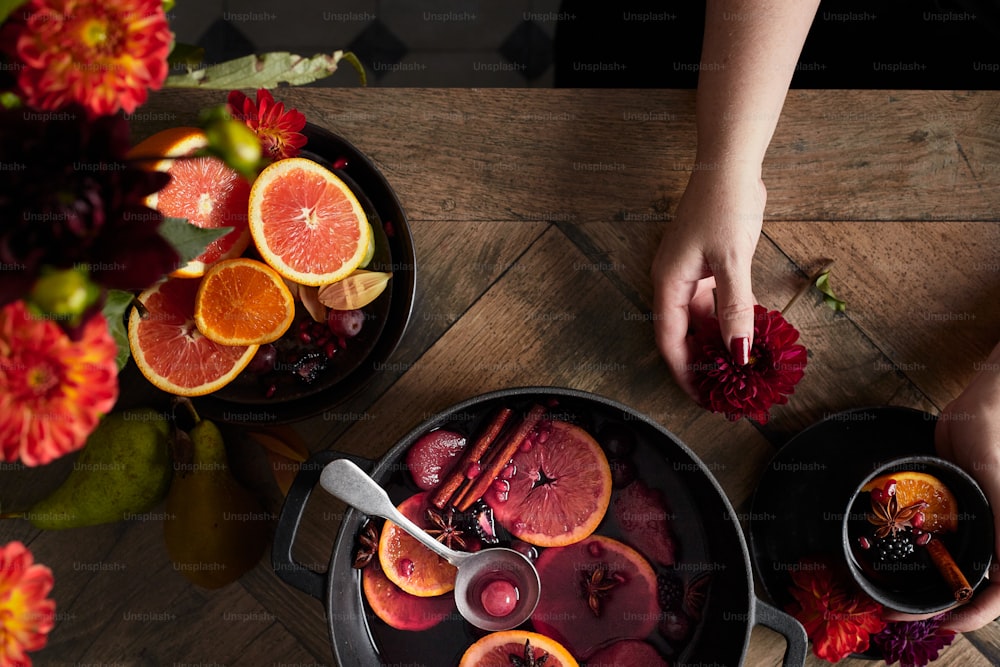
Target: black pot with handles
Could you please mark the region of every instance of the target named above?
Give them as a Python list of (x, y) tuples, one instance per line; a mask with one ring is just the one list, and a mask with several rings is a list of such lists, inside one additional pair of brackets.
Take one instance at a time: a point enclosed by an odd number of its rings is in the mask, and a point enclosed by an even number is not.
[(491, 392), (464, 401), (424, 421), (399, 441), (377, 463), (329, 451), (320, 452), (304, 465), (287, 496), (279, 518), (272, 555), (272, 566), (280, 579), (320, 600), (326, 609), (334, 656), (340, 666), (396, 664), (458, 665), (463, 640), (466, 645), (476, 637), (460, 627), (465, 623), (455, 614), (440, 627), (419, 633), (392, 630), (367, 608), (361, 588), (361, 572), (352, 567), (357, 534), (366, 517), (350, 507), (341, 524), (327, 573), (318, 573), (297, 562), (292, 553), (304, 509), (325, 465), (336, 458), (352, 458), (386, 489), (396, 503), (414, 491), (405, 485), (405, 453), (422, 434), (437, 428), (451, 428), (472, 433), (501, 405), (522, 411), (535, 402), (549, 404), (556, 418), (573, 421), (594, 434), (609, 425), (627, 429), (636, 439), (637, 470), (665, 495), (670, 511), (670, 528), (678, 544), (680, 569), (709, 573), (711, 577), (701, 616), (687, 642), (670, 660), (672, 665), (742, 665), (753, 626), (762, 625), (781, 633), (787, 640), (783, 666), (804, 665), (808, 641), (803, 627), (792, 617), (756, 597), (747, 545), (734, 508), (709, 470), (693, 452), (662, 426), (619, 402), (587, 392), (557, 387), (525, 387)]

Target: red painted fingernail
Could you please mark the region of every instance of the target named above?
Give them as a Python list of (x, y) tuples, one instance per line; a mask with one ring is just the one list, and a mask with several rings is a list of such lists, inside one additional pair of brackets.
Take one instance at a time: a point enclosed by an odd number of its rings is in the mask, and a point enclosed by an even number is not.
[(734, 337), (731, 341), (731, 354), (737, 365), (745, 365), (749, 363), (749, 356), (750, 350), (749, 337), (743, 336), (741, 337)]

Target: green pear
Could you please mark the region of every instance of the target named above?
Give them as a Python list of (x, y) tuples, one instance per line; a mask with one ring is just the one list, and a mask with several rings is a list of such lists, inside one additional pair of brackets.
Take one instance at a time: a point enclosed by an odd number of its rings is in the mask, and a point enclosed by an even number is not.
[(181, 444), (177, 449), (190, 449), (190, 463), (177, 463), (165, 506), (164, 533), (166, 548), (176, 570), (196, 585), (211, 589), (218, 588), (234, 581), (257, 564), (267, 545), (269, 515), (256, 497), (234, 477), (229, 468), (223, 436), (217, 426), (210, 421), (201, 418), (189, 433), (190, 442)]
[(130, 515), (147, 511), (165, 497), (170, 485), (172, 470), (168, 445), (169, 425), (165, 415), (150, 408), (138, 408), (106, 415), (89, 437), (66, 480), (51, 494), (22, 515), (40, 529), (63, 529), (96, 525), (124, 520)]

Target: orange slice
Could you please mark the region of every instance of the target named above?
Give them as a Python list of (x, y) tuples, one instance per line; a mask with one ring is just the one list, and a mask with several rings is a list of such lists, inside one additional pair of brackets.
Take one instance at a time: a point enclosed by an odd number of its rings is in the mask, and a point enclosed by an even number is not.
[(294, 319), (295, 307), (293, 296), (281, 276), (266, 264), (252, 259), (236, 258), (217, 262), (205, 274), (197, 291), (194, 316), (198, 330), (208, 339), (224, 345), (246, 345), (271, 343), (285, 333)]
[(459, 667), (510, 667), (514, 662), (510, 656), (516, 656), (521, 659), (519, 664), (542, 664), (539, 660), (544, 660), (545, 667), (578, 667), (578, 663), (568, 651), (559, 643), (541, 634), (522, 630), (511, 630), (491, 633), (474, 642), (462, 656)]
[(199, 332), (194, 321), (195, 302), (200, 279), (170, 278), (146, 290), (138, 297), (148, 312), (146, 317), (141, 316), (138, 309), (133, 309), (129, 317), (128, 334), (133, 358), (142, 374), (155, 386), (164, 391), (180, 396), (199, 396), (218, 390), (233, 380), (250, 362), (258, 349), (258, 345), (240, 346), (227, 346), (211, 341)]
[(139, 163), (146, 168), (169, 173), (172, 179), (164, 188), (148, 197), (145, 203), (165, 216), (183, 218), (193, 225), (204, 228), (233, 227), (232, 231), (211, 243), (202, 254), (176, 270), (172, 275), (183, 277), (197, 277), (202, 275), (208, 266), (217, 261), (241, 255), (250, 244), (250, 236), (246, 214), (250, 190), (249, 182), (216, 157), (203, 157), (183, 160), (167, 159), (190, 155), (207, 145), (207, 139), (200, 129), (192, 127), (178, 127), (156, 133), (133, 147), (129, 153), (132, 158), (152, 158)]
[(345, 183), (333, 173), (317, 163), (304, 158), (287, 158), (272, 163), (261, 172), (251, 188), (249, 204), (249, 225), (253, 239), (262, 258), (281, 275), (299, 284), (317, 286), (336, 282), (353, 272), (365, 258), (372, 243), (372, 231), (361, 205)]
[[(418, 597), (429, 597), (444, 594), (454, 589), (456, 568), (418, 542), (414, 538), (390, 521), (386, 521), (381, 533), (378, 550), (379, 562), (387, 578), (405, 592)], [(426, 519), (426, 510), (430, 505), (428, 492), (422, 492), (411, 496), (397, 507), (405, 516), (424, 528), (431, 528)]]
[(958, 506), (956, 498), (943, 482), (933, 475), (914, 471), (903, 471), (881, 475), (873, 479), (862, 487), (862, 492), (869, 492), (876, 488), (884, 488), (890, 480), (895, 480), (897, 501), (901, 508), (922, 500), (928, 502), (928, 506), (924, 511), (924, 524), (920, 527), (927, 532), (953, 532), (957, 530)]

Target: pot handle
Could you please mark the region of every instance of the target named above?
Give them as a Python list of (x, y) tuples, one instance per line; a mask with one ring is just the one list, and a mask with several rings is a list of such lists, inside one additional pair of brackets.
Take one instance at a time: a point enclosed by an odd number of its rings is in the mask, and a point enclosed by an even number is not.
[(356, 462), (362, 469), (370, 470), (374, 464), (371, 460), (331, 450), (318, 451), (302, 464), (286, 495), (276, 526), (272, 550), (272, 567), (276, 575), (284, 582), (323, 602), (325, 593), (327, 577), (326, 572), (317, 572), (295, 561), (292, 551), (307, 502), (325, 466), (335, 459), (346, 458)]
[(804, 628), (794, 617), (763, 601), (758, 598), (755, 602), (755, 623), (762, 625), (779, 633), (786, 639), (787, 644), (782, 664), (783, 667), (802, 667), (805, 663), (808, 650), (808, 639)]

